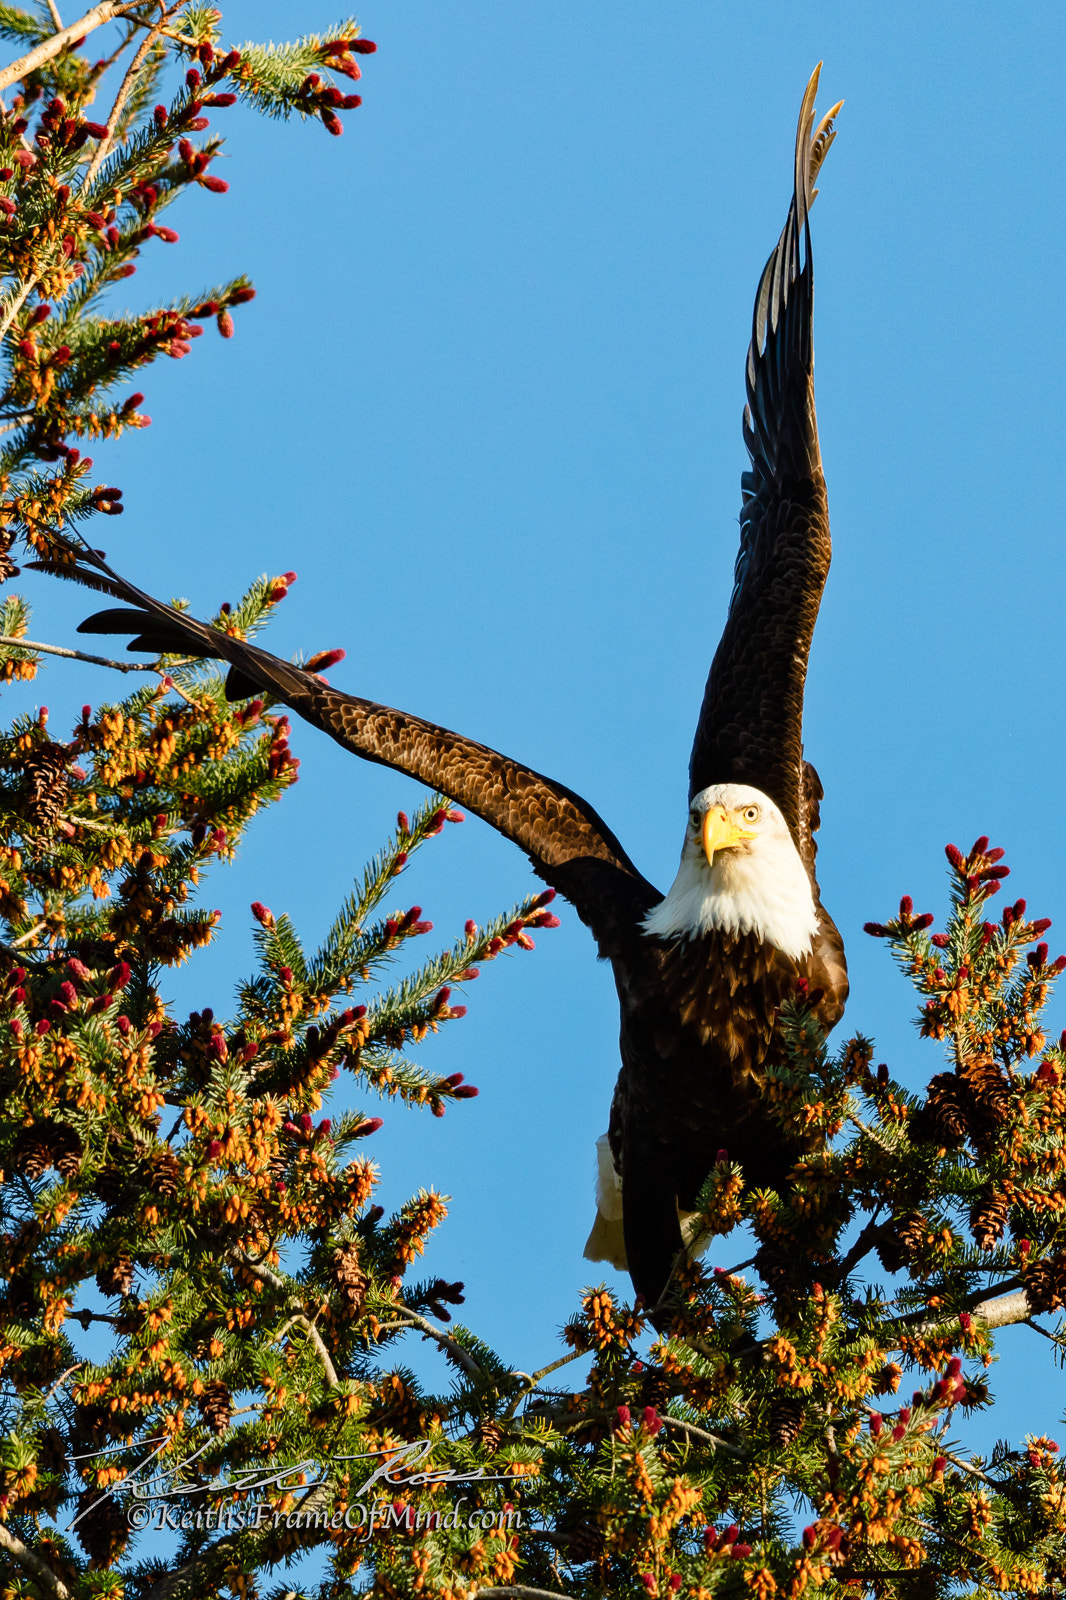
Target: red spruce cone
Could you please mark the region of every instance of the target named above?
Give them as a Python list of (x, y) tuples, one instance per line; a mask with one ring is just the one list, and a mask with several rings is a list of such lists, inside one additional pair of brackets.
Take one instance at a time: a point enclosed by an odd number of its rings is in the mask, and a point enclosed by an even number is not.
[(202, 1394), (198, 1400), (198, 1405), (206, 1423), (216, 1434), (224, 1433), (229, 1427), (232, 1410), (231, 1392), (225, 1382), (217, 1379), (207, 1383)]
[(101, 1293), (107, 1297), (130, 1294), (134, 1279), (134, 1270), (132, 1258), (125, 1251), (119, 1251), (111, 1263), (100, 1267), (96, 1273), (96, 1283)]
[(784, 1448), (793, 1443), (799, 1435), (805, 1419), (806, 1409), (798, 1395), (782, 1394), (775, 1394), (771, 1400), (769, 1418), (769, 1431), (770, 1441), (776, 1448)]
[(977, 1197), (971, 1208), (969, 1221), (974, 1240), (982, 1250), (990, 1250), (1003, 1236), (1009, 1216), (1009, 1201), (1003, 1196), (990, 1191)]

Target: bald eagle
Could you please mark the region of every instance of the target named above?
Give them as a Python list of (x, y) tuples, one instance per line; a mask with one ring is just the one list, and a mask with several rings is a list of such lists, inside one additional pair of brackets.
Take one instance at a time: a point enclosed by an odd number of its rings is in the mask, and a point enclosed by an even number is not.
[(599, 1147), (598, 1215), (585, 1254), (628, 1269), (637, 1292), (652, 1308), (659, 1302), (686, 1237), (686, 1219), (721, 1149), (742, 1165), (748, 1185), (780, 1187), (804, 1145), (772, 1119), (763, 1094), (767, 1067), (785, 1060), (778, 1012), (805, 984), (826, 1030), (839, 1020), (848, 990), (842, 940), (819, 899), (814, 860), (822, 786), (802, 753), (801, 724), (808, 651), (830, 560), (830, 538), (814, 408), (809, 210), (839, 106), (815, 123), (816, 69), (802, 99), (795, 150), (794, 191), (785, 227), (759, 281), (747, 367), (743, 432), (752, 467), (743, 475), (740, 548), (725, 628), (711, 668), (693, 745), (684, 838), (677, 877), (665, 897), (641, 874), (597, 812), (572, 790), (485, 746), (410, 715), (333, 689), (312, 674), (170, 608), (127, 583), (91, 552), (79, 553), (85, 579), (135, 608), (100, 612), (80, 625), (84, 633), (137, 633), (128, 648), (215, 658), (230, 663), (227, 691), (235, 700), (265, 690), (355, 754), (396, 769), (451, 796), (525, 850), (538, 874), (572, 903), (614, 971), (621, 1010), (621, 1065), (607, 1132)]

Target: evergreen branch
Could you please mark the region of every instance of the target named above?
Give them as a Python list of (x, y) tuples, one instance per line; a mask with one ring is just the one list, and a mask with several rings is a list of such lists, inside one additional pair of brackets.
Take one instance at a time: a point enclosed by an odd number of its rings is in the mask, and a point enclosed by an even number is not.
[(110, 20), (138, 10), (145, 0), (102, 0), (77, 21), (47, 38), (32, 50), (0, 71), (0, 92), (55, 58), (67, 47)]
[(180, 1565), (167, 1571), (149, 1589), (141, 1591), (144, 1600), (175, 1600), (186, 1594), (204, 1594), (203, 1582), (212, 1568), (217, 1568), (222, 1561), (228, 1562), (232, 1557), (247, 1557), (248, 1537), (237, 1532), (225, 1535), (206, 1548), (198, 1551)]
[(4, 1525), (0, 1522), (0, 1546), (21, 1566), (34, 1577), (55, 1600), (72, 1600), (71, 1591), (49, 1566)]
[(319, 34), (309, 34), (292, 43), (260, 45), (250, 41), (238, 46), (242, 63), (231, 79), (240, 96), (267, 116), (287, 118), (294, 110), (304, 117), (320, 112), (307, 78), (326, 64), (325, 43), (340, 37), (353, 39), (360, 33), (355, 17), (348, 17), (329, 30)]
[(23, 651), (34, 651), (103, 666), (125, 673), (134, 672), (158, 672), (161, 668), (159, 663), (120, 662), (80, 651), (33, 641), (27, 639), (0, 634), (0, 646), (11, 646)]
[(117, 93), (106, 127), (105, 135), (100, 140), (83, 180), (83, 191), (89, 190), (107, 154), (123, 111), (144, 62), (158, 38), (162, 25), (179, 6), (172, 5), (163, 9), (161, 22), (152, 27), (136, 51)]
[(0, 4), (0, 35), (21, 41), (30, 37), (39, 42), (46, 34), (38, 20), (22, 9), (6, 4)]

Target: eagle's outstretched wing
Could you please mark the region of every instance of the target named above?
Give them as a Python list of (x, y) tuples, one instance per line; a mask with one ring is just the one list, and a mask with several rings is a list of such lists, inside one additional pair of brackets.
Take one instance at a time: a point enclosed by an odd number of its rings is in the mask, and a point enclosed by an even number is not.
[(742, 478), (743, 500), (735, 583), (725, 628), (710, 670), (690, 761), (690, 795), (721, 781), (750, 783), (771, 797), (781, 810), (806, 862), (814, 863), (809, 822), (813, 797), (806, 797), (802, 744), (803, 695), (809, 649), (832, 550), (815, 415), (812, 332), (813, 280), (808, 212), (815, 195), (814, 179), (835, 136), (832, 125), (839, 103), (815, 126), (814, 100), (821, 66), (807, 84), (800, 110), (795, 151), (794, 193), (785, 227), (761, 277), (754, 308), (752, 336), (747, 359), (744, 436), (752, 467)]
[(80, 625), (79, 632), (136, 634), (129, 647), (159, 654), (177, 653), (229, 662), (231, 669), (226, 692), (238, 699), (262, 690), (278, 698), (300, 716), (364, 759), (389, 766), (444, 792), (520, 846), (529, 856), (538, 874), (570, 901), (591, 929), (605, 957), (615, 954), (621, 942), (632, 938), (639, 921), (662, 896), (636, 869), (609, 828), (588, 803), (570, 789), (481, 744), (409, 714), (333, 689), (312, 673), (165, 605), (128, 583), (96, 557), (83, 555), (78, 565), (86, 580), (132, 606), (98, 612)]

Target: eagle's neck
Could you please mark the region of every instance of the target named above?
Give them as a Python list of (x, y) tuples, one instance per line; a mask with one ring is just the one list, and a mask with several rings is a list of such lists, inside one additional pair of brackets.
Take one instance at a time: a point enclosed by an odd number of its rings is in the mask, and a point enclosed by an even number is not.
[(757, 849), (720, 851), (709, 866), (698, 845), (686, 843), (676, 879), (666, 896), (644, 919), (645, 934), (661, 940), (698, 937), (716, 930), (734, 937), (751, 933), (796, 961), (810, 954), (817, 929), (817, 915), (809, 877), (790, 837), (785, 839), (759, 839)]

